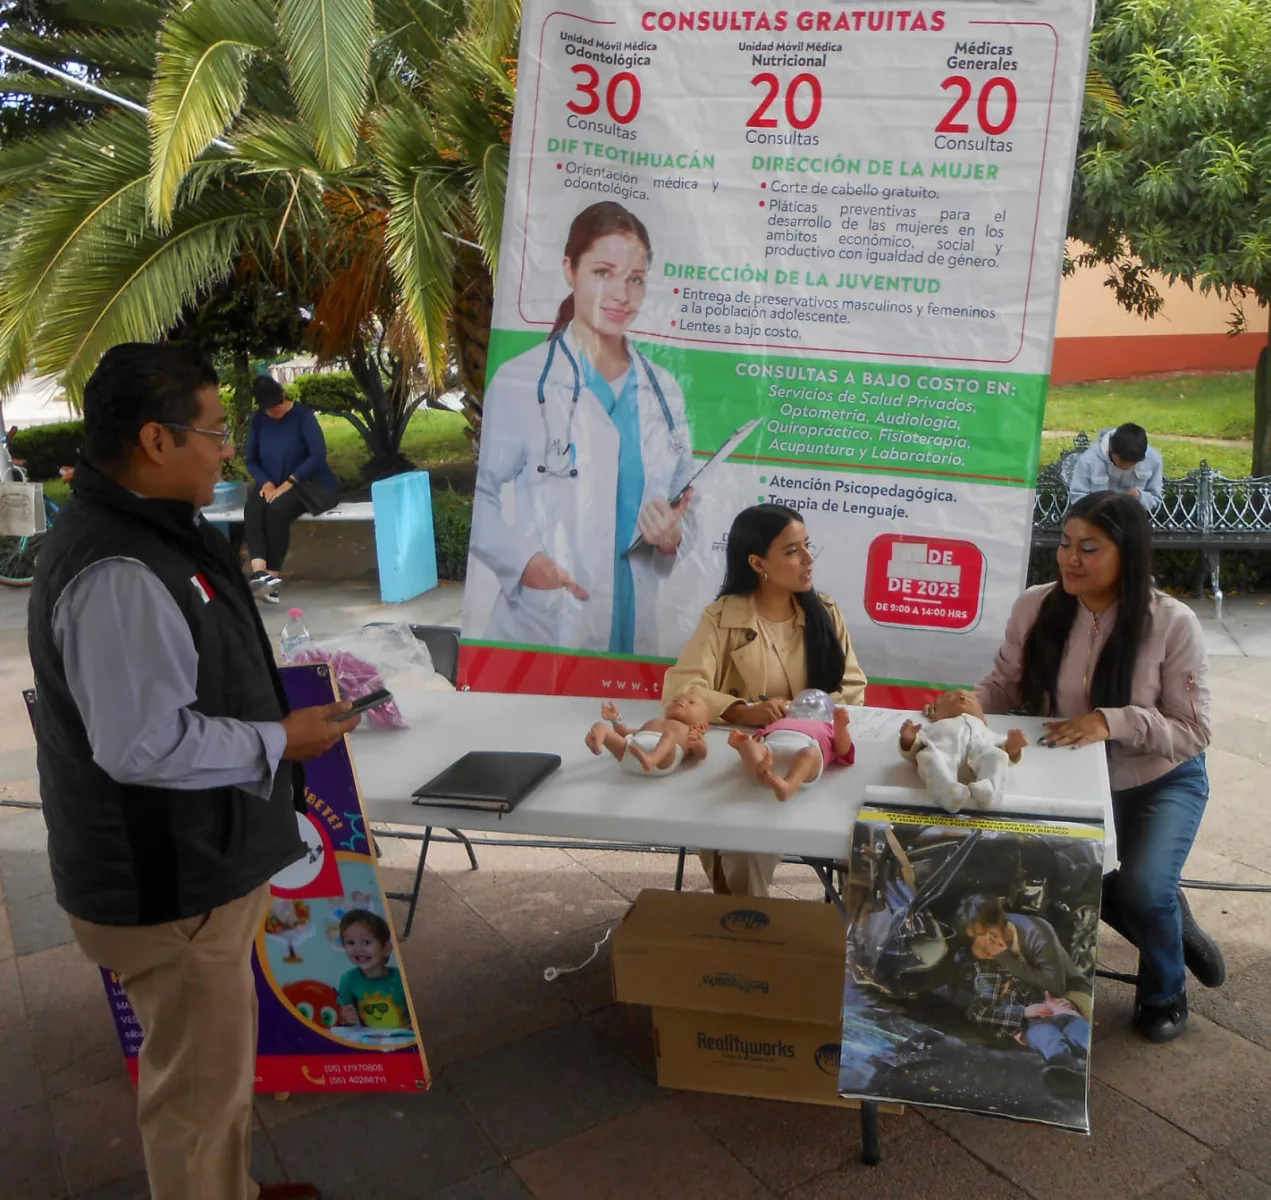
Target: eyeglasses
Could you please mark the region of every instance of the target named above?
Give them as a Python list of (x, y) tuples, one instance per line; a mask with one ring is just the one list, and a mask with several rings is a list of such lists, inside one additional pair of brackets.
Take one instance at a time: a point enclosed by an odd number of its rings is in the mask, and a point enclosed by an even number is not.
[(178, 431), (191, 432), (217, 439), (220, 448), (224, 449), (230, 442), (232, 438), (232, 430), (228, 428), (221, 430), (210, 430), (183, 424), (169, 423), (162, 423), (165, 428)]

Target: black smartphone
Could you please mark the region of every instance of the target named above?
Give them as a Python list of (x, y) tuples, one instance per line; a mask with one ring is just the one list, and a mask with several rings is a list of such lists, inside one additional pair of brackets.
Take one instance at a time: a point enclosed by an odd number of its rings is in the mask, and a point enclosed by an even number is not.
[(370, 710), (377, 708), (389, 702), (393, 699), (392, 693), (386, 688), (380, 688), (357, 699), (352, 702), (352, 707), (349, 711), (331, 716), (327, 720), (334, 723), (338, 723), (363, 714)]

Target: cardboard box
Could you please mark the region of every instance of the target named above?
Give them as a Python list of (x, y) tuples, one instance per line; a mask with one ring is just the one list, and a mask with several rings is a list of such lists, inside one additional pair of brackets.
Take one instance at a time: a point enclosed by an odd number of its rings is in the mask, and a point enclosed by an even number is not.
[(843, 918), (834, 905), (779, 899), (743, 898), (647, 889), (642, 892), (613, 937), (612, 970), (616, 999), (660, 1008), (738, 1014), (783, 1021), (801, 1021), (823, 1026), (839, 1026), (844, 986), (846, 935)]
[[(858, 1109), (860, 1101), (842, 1099), (837, 1093), (841, 1026), (774, 1020), (709, 1012), (654, 1008), (653, 1017), (659, 1086), (810, 1103)], [(901, 1113), (903, 1106), (880, 1103), (880, 1111)]]
[[(612, 955), (613, 988), (618, 1001), (652, 1006), (659, 1084), (666, 1087), (857, 1108), (859, 1101), (841, 1099), (837, 1093), (846, 951), (846, 926), (836, 906), (794, 900), (743, 898), (647, 889), (643, 890), (614, 935)], [(900, 1105), (879, 1105), (882, 1111), (902, 1112)]]

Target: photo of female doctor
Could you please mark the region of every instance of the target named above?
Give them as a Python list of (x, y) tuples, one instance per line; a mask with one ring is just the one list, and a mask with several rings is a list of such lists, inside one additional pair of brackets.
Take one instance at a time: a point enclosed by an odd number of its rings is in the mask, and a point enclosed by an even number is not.
[(563, 269), (570, 293), (562, 303), (547, 341), (501, 366), (487, 389), (476, 486), (471, 552), (495, 574), (499, 588), (486, 629), (467, 632), (487, 640), (623, 653), (658, 654), (656, 597), (659, 583), (674, 566), (684, 535), (684, 518), (693, 493), (679, 494), (693, 473), (693, 462), (682, 393), (674, 378), (643, 355), (625, 336), (644, 302), (653, 247), (644, 224), (623, 206), (609, 201), (593, 204), (574, 217), (565, 243)]

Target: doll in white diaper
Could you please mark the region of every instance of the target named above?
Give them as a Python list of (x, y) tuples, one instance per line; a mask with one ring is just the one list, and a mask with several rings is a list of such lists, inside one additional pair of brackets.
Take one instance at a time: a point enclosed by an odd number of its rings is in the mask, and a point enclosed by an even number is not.
[(628, 772), (663, 775), (676, 769), (686, 757), (706, 758), (705, 735), (709, 725), (709, 712), (703, 700), (695, 694), (683, 693), (665, 706), (665, 716), (646, 721), (637, 731), (623, 724), (616, 705), (607, 701), (602, 705), (602, 721), (593, 725), (586, 738), (587, 745), (597, 756), (606, 748)]
[(915, 764), (929, 795), (947, 811), (955, 814), (972, 801), (977, 809), (988, 810), (999, 804), (1004, 793), (1008, 766), (1019, 761), (1028, 737), (1017, 728), (999, 736), (985, 724), (983, 709), (970, 691), (946, 691), (924, 711), (931, 723), (923, 726), (907, 720), (900, 732), (900, 753)]
[(818, 781), (826, 765), (833, 763), (852, 764), (855, 754), (850, 732), (847, 708), (835, 706), (827, 694), (817, 689), (807, 689), (792, 701), (785, 716), (751, 735), (737, 728), (730, 735), (728, 744), (737, 750), (748, 773), (757, 781), (771, 788), (778, 800), (787, 801), (803, 786)]

